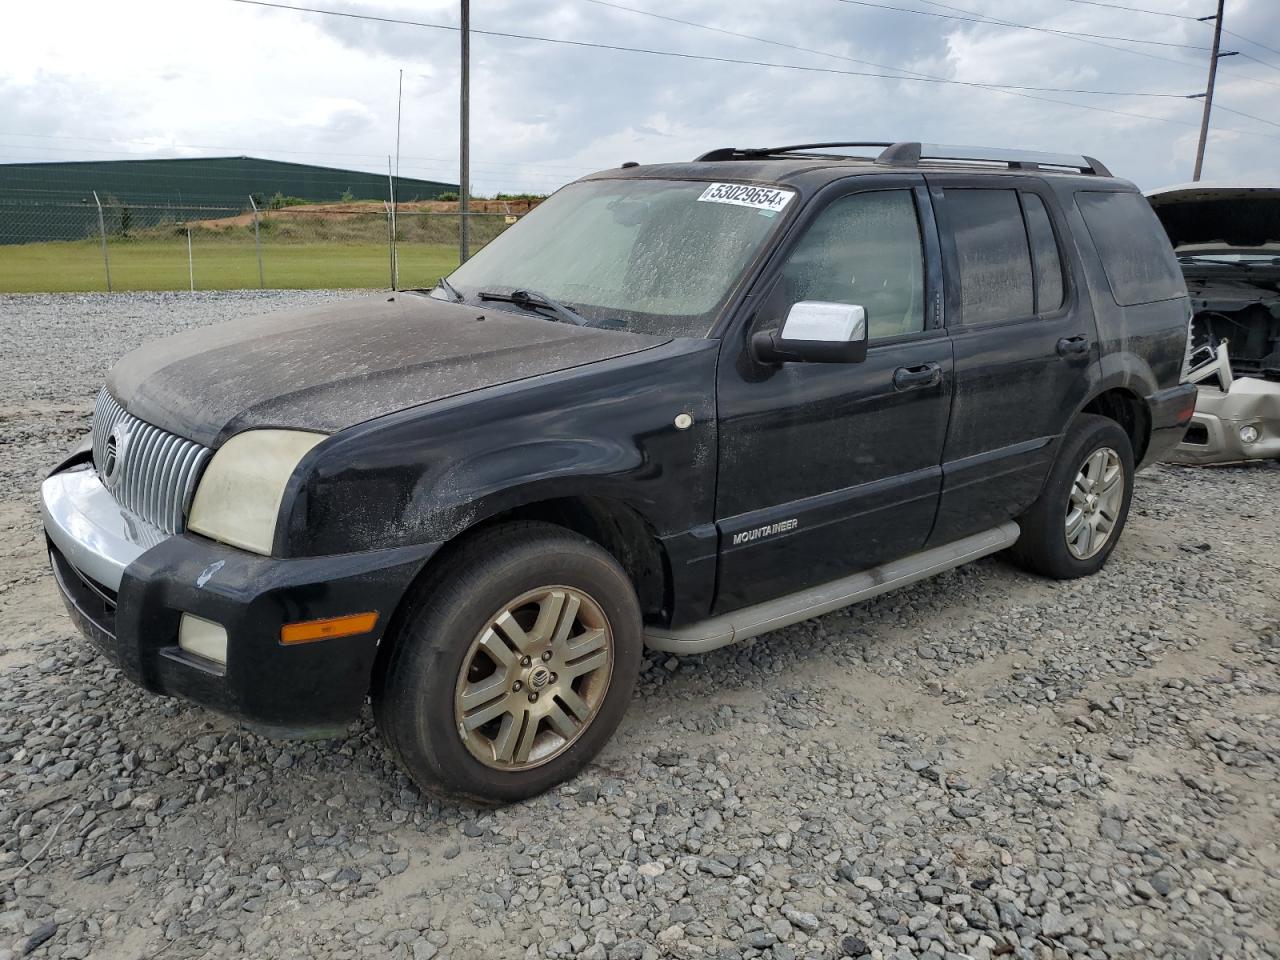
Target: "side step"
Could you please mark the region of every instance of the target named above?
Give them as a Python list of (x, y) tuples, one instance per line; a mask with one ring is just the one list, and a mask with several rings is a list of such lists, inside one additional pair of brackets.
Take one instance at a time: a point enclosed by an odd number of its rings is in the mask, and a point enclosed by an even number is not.
[(812, 588), (676, 629), (648, 628), (644, 641), (650, 649), (679, 654), (702, 653), (809, 619), (911, 584), (1009, 547), (1019, 538), (1020, 529), (1011, 521), (989, 530)]

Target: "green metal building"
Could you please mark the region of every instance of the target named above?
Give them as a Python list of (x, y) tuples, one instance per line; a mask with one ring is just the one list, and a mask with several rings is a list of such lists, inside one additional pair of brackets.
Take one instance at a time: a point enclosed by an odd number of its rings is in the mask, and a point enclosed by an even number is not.
[[(338, 202), (344, 200), (387, 200), (391, 178), (382, 174), (248, 157), (199, 158), (25, 163), (0, 164), (0, 244), (79, 239), (98, 233), (98, 201), (109, 231), (135, 229), (170, 222), (233, 216), (250, 209), (250, 196), (263, 208), (284, 198), (313, 202)], [(456, 184), (401, 177), (395, 179), (397, 201), (429, 200), (459, 190)]]

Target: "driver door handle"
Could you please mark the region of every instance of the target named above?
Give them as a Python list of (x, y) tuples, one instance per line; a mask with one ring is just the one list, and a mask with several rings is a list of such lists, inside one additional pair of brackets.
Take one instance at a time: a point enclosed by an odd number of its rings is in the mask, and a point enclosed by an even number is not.
[(894, 388), (900, 391), (936, 386), (942, 382), (943, 375), (941, 366), (937, 363), (931, 362), (908, 367), (899, 367), (894, 373), (893, 382)]
[(1059, 339), (1056, 348), (1058, 354), (1063, 357), (1084, 355), (1090, 351), (1091, 341), (1085, 335)]

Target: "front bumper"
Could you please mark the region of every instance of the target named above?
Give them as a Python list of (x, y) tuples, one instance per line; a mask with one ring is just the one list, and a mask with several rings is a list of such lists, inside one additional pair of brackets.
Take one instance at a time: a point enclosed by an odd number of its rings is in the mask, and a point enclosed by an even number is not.
[[(1199, 386), (1196, 410), (1184, 439), (1165, 457), (1168, 462), (1197, 465), (1220, 464), (1280, 458), (1280, 383), (1251, 378), (1241, 378), (1233, 381), (1226, 393), (1213, 384)], [(1246, 444), (1240, 431), (1251, 426), (1258, 438)]]
[[(277, 735), (306, 736), (337, 730), (358, 715), (368, 690), (377, 651), (403, 595), (438, 545), (434, 544), (342, 556), (289, 559), (262, 557), (191, 534), (164, 536), (118, 505), (87, 464), (50, 475), (42, 487), (42, 507), (53, 574), (68, 610), (80, 630), (136, 683), (153, 692), (184, 697)], [(282, 625), (370, 611), (379, 613), (373, 632), (292, 646), (280, 643)], [(228, 636), (226, 665), (194, 655), (178, 647), (179, 623), (184, 613), (222, 625)]]

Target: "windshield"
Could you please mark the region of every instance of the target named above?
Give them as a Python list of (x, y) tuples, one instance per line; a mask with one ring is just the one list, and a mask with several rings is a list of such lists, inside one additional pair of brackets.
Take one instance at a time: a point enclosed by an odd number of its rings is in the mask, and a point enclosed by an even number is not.
[[(624, 179), (583, 181), (566, 186), (489, 244), (447, 278), (450, 284), (466, 301), (481, 302), (480, 294), (532, 293), (569, 307), (591, 325), (665, 336), (705, 336), (740, 276), (780, 221), (795, 193), (777, 188), (698, 182)], [(513, 309), (534, 309), (529, 299), (519, 298)], [(448, 292), (438, 289), (434, 295), (448, 298)]]

